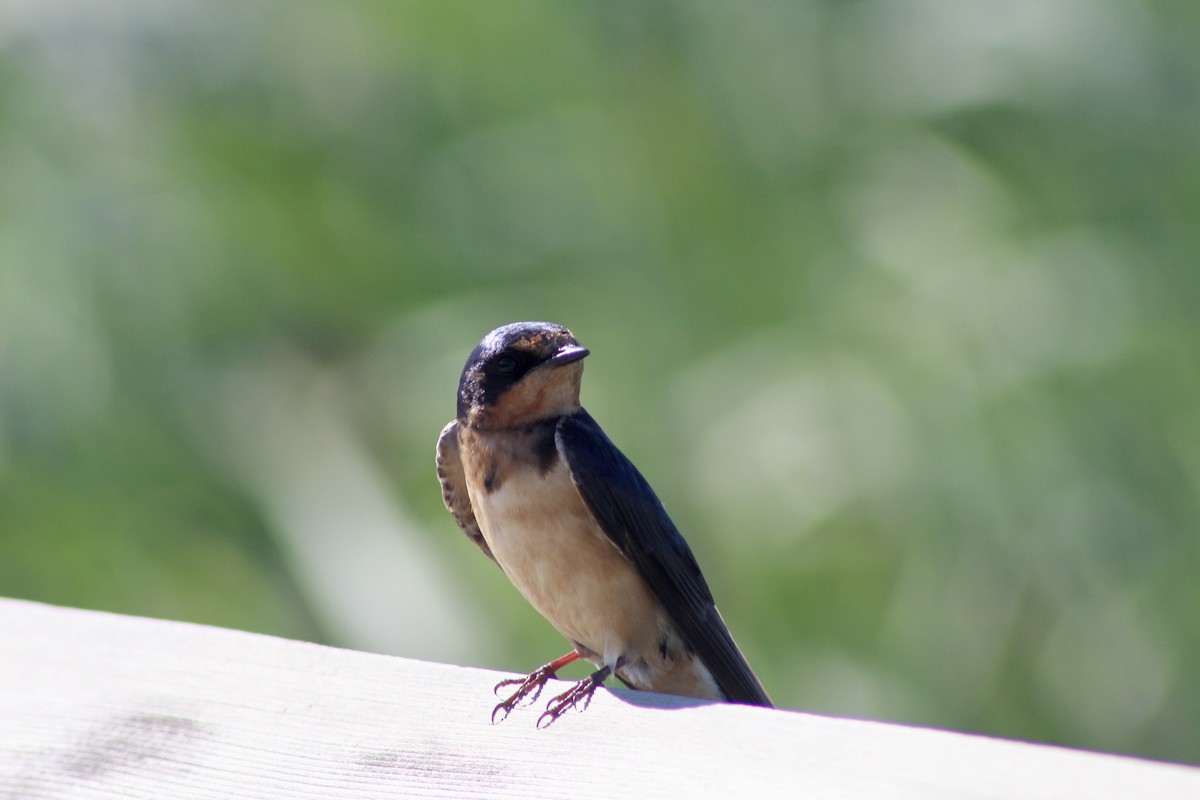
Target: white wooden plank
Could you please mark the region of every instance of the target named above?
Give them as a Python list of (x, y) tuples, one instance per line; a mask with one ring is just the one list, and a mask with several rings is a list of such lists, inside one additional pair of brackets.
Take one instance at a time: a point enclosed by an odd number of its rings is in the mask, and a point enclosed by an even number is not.
[(9, 800), (120, 798), (139, 799), (486, 797), (736, 797), (751, 792), (802, 798), (1200, 798), (1200, 769), (908, 727), (819, 717), (802, 713), (703, 703), (621, 690), (599, 692), (586, 713), (568, 715), (544, 731), (533, 726), (542, 705), (520, 709), (499, 726), (488, 722), (498, 673), (367, 654), (221, 629), (0, 600), (0, 799)]

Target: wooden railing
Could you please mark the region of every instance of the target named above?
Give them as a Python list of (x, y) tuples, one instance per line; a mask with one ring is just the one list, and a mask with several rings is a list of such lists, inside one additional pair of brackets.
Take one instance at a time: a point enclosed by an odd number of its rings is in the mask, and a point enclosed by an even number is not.
[(499, 673), (349, 651), (230, 630), (0, 600), (0, 799), (150, 798), (154, 800), (443, 797), (564, 798), (929, 798), (1112, 798), (1200, 798), (1200, 769), (925, 729), (681, 699), (619, 689), (599, 691), (585, 714), (569, 714), (542, 731), (534, 726), (541, 705), (516, 710), (502, 725), (488, 721)]

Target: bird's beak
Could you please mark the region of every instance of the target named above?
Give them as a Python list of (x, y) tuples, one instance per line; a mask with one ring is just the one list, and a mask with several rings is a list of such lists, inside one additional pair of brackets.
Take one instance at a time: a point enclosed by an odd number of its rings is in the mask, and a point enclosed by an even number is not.
[(564, 345), (551, 357), (545, 362), (548, 366), (557, 367), (577, 361), (589, 355), (590, 351), (586, 348), (579, 345)]

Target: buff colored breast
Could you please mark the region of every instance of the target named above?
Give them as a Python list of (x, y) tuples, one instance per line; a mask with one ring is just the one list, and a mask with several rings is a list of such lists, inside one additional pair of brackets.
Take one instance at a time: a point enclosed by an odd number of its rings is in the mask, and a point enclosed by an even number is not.
[(637, 653), (654, 646), (664, 627), (664, 612), (627, 560), (597, 527), (572, 482), (565, 464), (558, 459), (545, 474), (530, 466), (514, 469), (488, 493), (468, 468), (468, 490), (482, 533), (501, 567), (524, 597), (564, 636), (602, 656), (605, 663), (613, 664), (620, 655)]

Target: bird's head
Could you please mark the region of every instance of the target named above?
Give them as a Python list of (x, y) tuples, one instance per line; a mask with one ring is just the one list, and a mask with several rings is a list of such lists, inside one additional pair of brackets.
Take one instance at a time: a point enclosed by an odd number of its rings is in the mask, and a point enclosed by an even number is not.
[(484, 428), (518, 427), (543, 419), (575, 412), (579, 407), (579, 391), (583, 367), (581, 360), (590, 352), (579, 344), (567, 328), (549, 322), (517, 322), (497, 328), (486, 335), (471, 353), (463, 369), (458, 392), (457, 415), (459, 420), (473, 427)]

